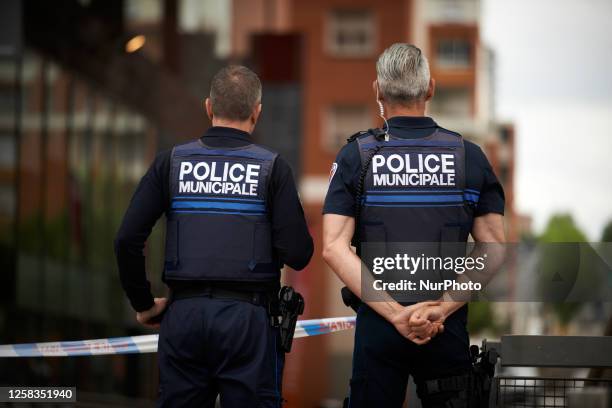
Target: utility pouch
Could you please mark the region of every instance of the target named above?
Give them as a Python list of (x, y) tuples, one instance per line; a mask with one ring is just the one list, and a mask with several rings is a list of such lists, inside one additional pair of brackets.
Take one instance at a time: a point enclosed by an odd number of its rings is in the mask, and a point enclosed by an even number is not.
[(463, 408), (488, 408), (491, 389), (498, 353), (494, 350), (480, 351), (478, 346), (471, 346), (470, 350), (472, 365), (469, 371), (462, 375), (428, 380), (418, 384), (417, 392), (422, 401), (427, 405)]

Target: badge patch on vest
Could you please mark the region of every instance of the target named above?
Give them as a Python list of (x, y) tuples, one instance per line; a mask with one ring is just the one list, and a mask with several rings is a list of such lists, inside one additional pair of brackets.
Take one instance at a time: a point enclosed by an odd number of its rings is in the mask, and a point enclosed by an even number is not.
[(452, 187), (456, 186), (456, 159), (455, 155), (451, 153), (429, 152), (409, 152), (400, 154), (396, 153), (388, 155), (379, 154), (374, 155), (371, 162), (372, 182), (374, 187)]
[(181, 161), (178, 176), (178, 194), (207, 194), (253, 196), (258, 196), (259, 177), (262, 165), (253, 163), (245, 163), (221, 160), (191, 161)]

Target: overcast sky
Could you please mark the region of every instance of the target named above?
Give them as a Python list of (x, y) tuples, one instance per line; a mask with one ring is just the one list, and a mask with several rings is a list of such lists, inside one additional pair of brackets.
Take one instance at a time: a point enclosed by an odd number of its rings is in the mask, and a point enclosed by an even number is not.
[(516, 162), (516, 200), (518, 210), (533, 217), (535, 232), (540, 232), (553, 212), (570, 212), (591, 240), (599, 240), (604, 224), (612, 218), (612, 0), (482, 0), (482, 40), (495, 50), (496, 58), (496, 111), (499, 119), (514, 121), (517, 133)]

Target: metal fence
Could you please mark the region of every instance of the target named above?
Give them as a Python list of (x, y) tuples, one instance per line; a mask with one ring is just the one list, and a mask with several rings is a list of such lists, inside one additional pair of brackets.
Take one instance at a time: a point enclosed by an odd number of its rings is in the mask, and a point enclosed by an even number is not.
[[(612, 407), (612, 370), (604, 370), (612, 367), (612, 337), (560, 336), (503, 336), (500, 342), (483, 342), (483, 351), (494, 350), (500, 355), (493, 381), (489, 407), (532, 407), (607, 408)], [(570, 375), (562, 376), (528, 376), (514, 375), (508, 370), (515, 367), (583, 369), (593, 368), (602, 369), (598, 375), (593, 375), (593, 371), (585, 378), (578, 378)]]

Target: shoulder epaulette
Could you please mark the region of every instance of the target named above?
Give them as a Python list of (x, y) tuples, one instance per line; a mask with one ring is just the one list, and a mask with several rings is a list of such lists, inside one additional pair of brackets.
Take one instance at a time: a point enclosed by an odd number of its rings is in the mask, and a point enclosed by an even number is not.
[(347, 139), (347, 143), (353, 142), (354, 141), (359, 137), (368, 133), (370, 131), (358, 131)]
[(347, 141), (349, 143), (354, 141), (361, 136), (368, 134), (374, 135), (373, 136), (377, 139), (379, 139), (387, 133), (382, 129), (378, 128), (372, 128), (365, 131), (361, 131), (357, 132), (348, 138)]
[(386, 133), (383, 129), (379, 128), (373, 128), (368, 130), (368, 133), (372, 134), (376, 139), (380, 141), (386, 134)]

